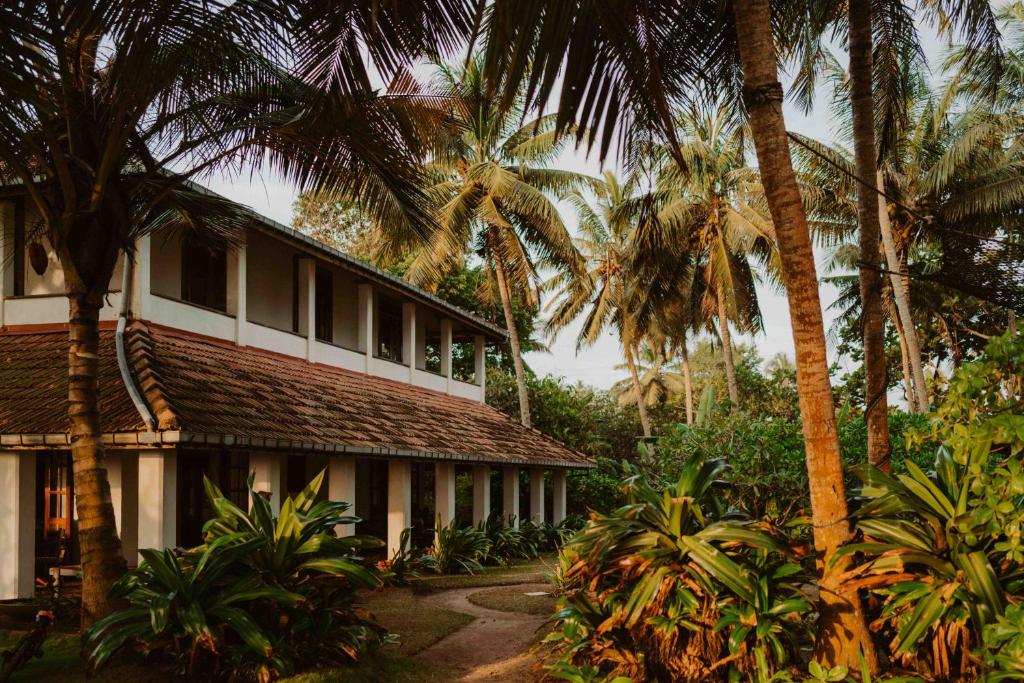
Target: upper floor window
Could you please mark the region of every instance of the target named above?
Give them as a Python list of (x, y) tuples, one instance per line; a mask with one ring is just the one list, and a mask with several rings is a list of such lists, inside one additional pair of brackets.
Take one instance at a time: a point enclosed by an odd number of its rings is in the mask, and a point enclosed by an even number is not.
[(403, 319), (401, 305), (394, 301), (381, 297), (378, 302), (377, 337), (376, 355), (381, 358), (403, 363), (402, 353), (403, 339)]
[(182, 242), (181, 275), (181, 299), (186, 302), (212, 309), (226, 312), (227, 306), (227, 250), (212, 248), (192, 238), (186, 237)]
[(334, 290), (333, 273), (329, 269), (317, 266), (315, 272), (315, 334), (317, 340), (333, 344), (333, 334)]

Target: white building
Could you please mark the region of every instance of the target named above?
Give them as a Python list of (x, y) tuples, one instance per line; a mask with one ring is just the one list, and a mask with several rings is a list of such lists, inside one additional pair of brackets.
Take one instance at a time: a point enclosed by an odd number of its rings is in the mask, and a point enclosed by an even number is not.
[[(566, 515), (566, 470), (593, 466), (583, 457), (484, 404), (485, 344), (504, 340), (505, 331), (404, 282), (254, 213), (242, 246), (216, 250), (175, 234), (156, 234), (140, 240), (126, 280), (124, 259), (118, 264), (101, 317), (101, 416), (113, 502), (126, 557), (131, 565), (139, 549), (199, 544), (202, 522), (210, 516), (202, 489), (203, 474), (217, 482), (228, 496), (245, 505), (247, 476), (255, 472), (256, 489), (269, 493), (274, 506), (326, 467), (329, 498), (352, 502), (362, 531), (384, 537), (393, 552), (405, 527), (430, 528), (436, 513), (446, 522), (456, 516), (456, 475), (472, 476), (473, 510), (462, 515), (475, 523), (492, 512), (559, 521)], [(45, 242), (49, 261), (38, 272), (28, 255), (34, 217), (23, 198), (0, 199), (0, 600), (29, 596), (56, 556), (57, 537), (67, 533), (74, 557), (75, 517), (67, 418), (67, 307), (60, 264)], [(123, 317), (123, 368), (118, 366), (117, 323)], [(121, 300), (126, 284), (131, 301)]]

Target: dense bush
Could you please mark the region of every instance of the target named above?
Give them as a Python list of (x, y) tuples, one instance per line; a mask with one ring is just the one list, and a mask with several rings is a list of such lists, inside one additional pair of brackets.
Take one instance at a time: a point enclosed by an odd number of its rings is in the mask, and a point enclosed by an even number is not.
[(217, 516), (204, 526), (205, 544), (185, 552), (142, 550), (143, 563), (116, 583), (112, 597), (128, 605), (97, 622), (85, 633), (85, 646), (92, 670), (101, 667), (121, 648), (128, 644), (174, 669), (175, 673), (203, 679), (271, 680), (292, 673), (300, 665), (351, 661), (383, 641), (384, 631), (362, 617), (353, 605), (356, 589), (380, 586), (380, 577), (362, 564), (358, 552), (381, 542), (363, 537), (337, 538), (334, 527), (357, 520), (345, 515), (348, 503), (315, 500), (323, 479), (322, 472), (296, 498), (286, 498), (276, 519), (267, 500), (252, 490), (252, 477), (249, 481), (251, 511), (240, 510), (207, 480), (207, 496)]
[(724, 462), (693, 458), (681, 467), (678, 480), (662, 492), (652, 487), (639, 473), (625, 480), (628, 504), (607, 515), (595, 514), (585, 528), (567, 542), (561, 553), (561, 583), (565, 592), (557, 618), (557, 629), (547, 640), (556, 644), (562, 654), (557, 669), (561, 677), (579, 675), (595, 681), (624, 676), (634, 681), (716, 681), (766, 679), (784, 668), (811, 639), (805, 617), (812, 607), (799, 587), (810, 578), (801, 561), (806, 550), (791, 542), (781, 529), (767, 523), (726, 518), (715, 488), (717, 479), (725, 470)]

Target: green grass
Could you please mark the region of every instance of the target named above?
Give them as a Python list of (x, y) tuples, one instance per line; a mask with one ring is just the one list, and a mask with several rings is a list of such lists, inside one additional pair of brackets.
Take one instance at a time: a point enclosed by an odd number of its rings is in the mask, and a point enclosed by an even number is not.
[(397, 645), (385, 647), (385, 653), (397, 651), (405, 655), (412, 655), (425, 649), (449, 634), (463, 627), (473, 620), (472, 616), (446, 609), (426, 606), (407, 588), (390, 588), (380, 592), (368, 595), (364, 605), (373, 615), (379, 623), (399, 638)]
[[(75, 683), (89, 681), (116, 683), (146, 683), (165, 680), (166, 677), (154, 672), (152, 668), (134, 664), (112, 665), (93, 678), (87, 678), (84, 662), (80, 656), (80, 640), (78, 634), (51, 633), (43, 645), (43, 657), (29, 662), (12, 677), (11, 683), (26, 683), (38, 681), (61, 681), (61, 683)], [(0, 631), (0, 651), (9, 649), (24, 635), (24, 631), (5, 631)]]
[(540, 586), (533, 586), (530, 591), (525, 591), (526, 586), (500, 586), (488, 588), (474, 592), (467, 596), (469, 602), (484, 608), (509, 612), (516, 612), (548, 617), (554, 614), (558, 600), (552, 595), (536, 596), (529, 596), (524, 593), (543, 590)]

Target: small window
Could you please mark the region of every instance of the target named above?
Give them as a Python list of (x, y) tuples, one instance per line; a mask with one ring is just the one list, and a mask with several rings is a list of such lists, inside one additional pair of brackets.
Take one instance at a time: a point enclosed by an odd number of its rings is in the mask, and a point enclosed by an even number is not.
[(186, 302), (220, 311), (226, 311), (227, 307), (226, 297), (227, 283), (227, 255), (225, 250), (212, 248), (191, 238), (186, 238), (182, 244), (181, 277), (181, 299)]
[(333, 343), (333, 321), (334, 299), (333, 275), (331, 270), (317, 266), (315, 275), (316, 281), (315, 286), (316, 290), (315, 305), (315, 329), (316, 339), (328, 343)]
[(472, 337), (453, 339), (452, 352), (452, 378), (467, 383), (478, 383), (476, 376), (476, 351), (475, 342)]
[(403, 338), (403, 319), (401, 306), (396, 302), (381, 298), (378, 304), (377, 356), (381, 358), (391, 360), (399, 363), (403, 362), (402, 354)]

